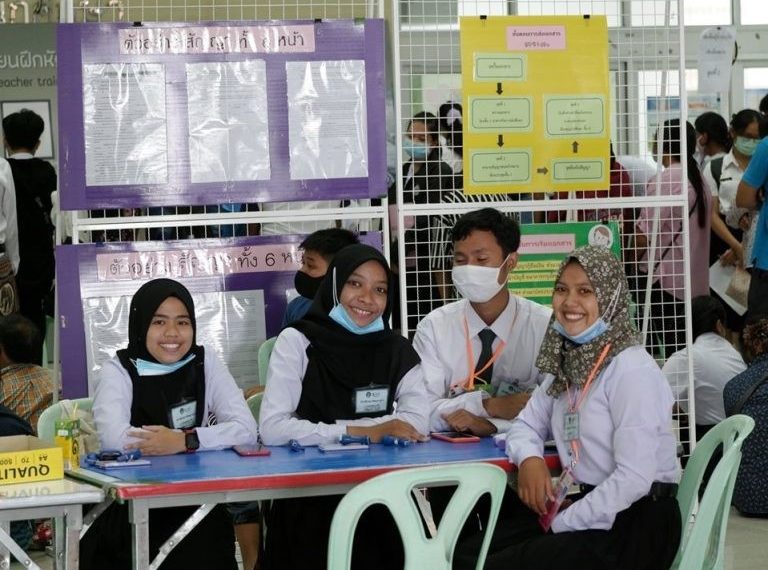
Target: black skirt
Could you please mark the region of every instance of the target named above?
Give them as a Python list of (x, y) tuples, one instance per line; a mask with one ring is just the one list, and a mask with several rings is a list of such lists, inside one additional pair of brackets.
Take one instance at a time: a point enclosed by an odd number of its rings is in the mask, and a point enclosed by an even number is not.
[[(562, 568), (592, 570), (663, 570), (669, 568), (676, 555), (681, 535), (681, 516), (676, 498), (653, 498), (647, 495), (617, 515), (611, 530), (589, 530), (559, 533), (544, 533), (538, 523), (538, 516), (517, 498), (517, 507), (512, 515), (499, 520), (495, 530), (485, 565), (485, 570), (558, 570)], [(454, 567), (458, 569), (474, 569), (483, 535), (477, 535), (458, 545)]]

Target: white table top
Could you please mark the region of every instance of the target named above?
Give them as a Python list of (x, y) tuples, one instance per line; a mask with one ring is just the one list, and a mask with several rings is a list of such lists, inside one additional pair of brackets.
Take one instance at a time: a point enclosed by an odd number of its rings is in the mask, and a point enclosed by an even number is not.
[(84, 483), (66, 479), (27, 483), (20, 483), (8, 485), (0, 485), (0, 510), (9, 509), (30, 508), (59, 505), (97, 503), (104, 500), (104, 493), (100, 488)]

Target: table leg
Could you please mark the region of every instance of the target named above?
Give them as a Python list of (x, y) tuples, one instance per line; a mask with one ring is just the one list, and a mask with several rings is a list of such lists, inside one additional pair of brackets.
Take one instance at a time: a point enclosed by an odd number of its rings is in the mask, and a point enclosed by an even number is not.
[(149, 525), (148, 516), (149, 510), (147, 500), (136, 499), (129, 502), (129, 520), (132, 526), (132, 550), (133, 566), (134, 570), (146, 570), (149, 566)]
[(0, 521), (0, 567), (4, 570), (10, 568), (10, 553), (26, 568), (33, 570), (40, 570), (40, 567), (32, 561), (19, 545), (14, 542), (10, 535), (10, 521)]
[[(10, 553), (9, 548), (5, 540), (0, 539), (0, 567), (2, 570), (6, 570), (10, 568)], [(10, 541), (10, 521), (0, 521), (0, 531), (7, 536)]]
[(65, 511), (64, 528), (65, 526), (65, 562), (64, 566), (65, 570), (78, 570), (79, 566), (79, 550), (80, 532), (82, 525), (82, 505), (77, 504), (68, 506)]
[(56, 517), (53, 519), (54, 547), (54, 566), (55, 570), (64, 570), (65, 566), (66, 544), (66, 536), (65, 538), (66, 526), (65, 521), (63, 517)]

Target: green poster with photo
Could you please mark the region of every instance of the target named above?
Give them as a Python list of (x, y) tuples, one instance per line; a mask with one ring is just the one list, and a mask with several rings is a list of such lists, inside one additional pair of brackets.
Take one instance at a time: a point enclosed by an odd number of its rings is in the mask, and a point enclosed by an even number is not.
[(549, 224), (526, 224), (521, 226), (521, 243), (518, 250), (519, 256), (518, 264), (510, 275), (508, 286), (510, 290), (521, 296), (545, 305), (550, 305), (554, 281), (559, 267), (565, 255), (576, 248), (587, 245), (597, 245), (608, 247), (620, 260), (621, 256), (619, 226), (617, 221), (605, 222), (580, 222)]

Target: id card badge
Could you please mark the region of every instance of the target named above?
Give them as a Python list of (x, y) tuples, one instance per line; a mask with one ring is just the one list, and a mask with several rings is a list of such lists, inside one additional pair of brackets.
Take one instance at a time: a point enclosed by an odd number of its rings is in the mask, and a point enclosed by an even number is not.
[(175, 405), (170, 408), (170, 413), (171, 427), (175, 429), (183, 429), (195, 427), (196, 408), (197, 408), (196, 400), (189, 400)]
[(579, 440), (579, 416), (578, 412), (568, 412), (564, 414), (564, 439), (567, 441)]
[(386, 412), (389, 396), (389, 387), (382, 385), (373, 385), (356, 389), (354, 395), (355, 415), (363, 415)]
[(574, 478), (570, 466), (563, 471), (556, 484), (553, 490), (554, 497), (554, 501), (547, 500), (546, 508), (547, 510), (545, 514), (539, 516), (538, 521), (542, 529), (546, 532), (550, 529), (553, 520), (559, 511), (562, 504), (571, 486), (574, 482)]

